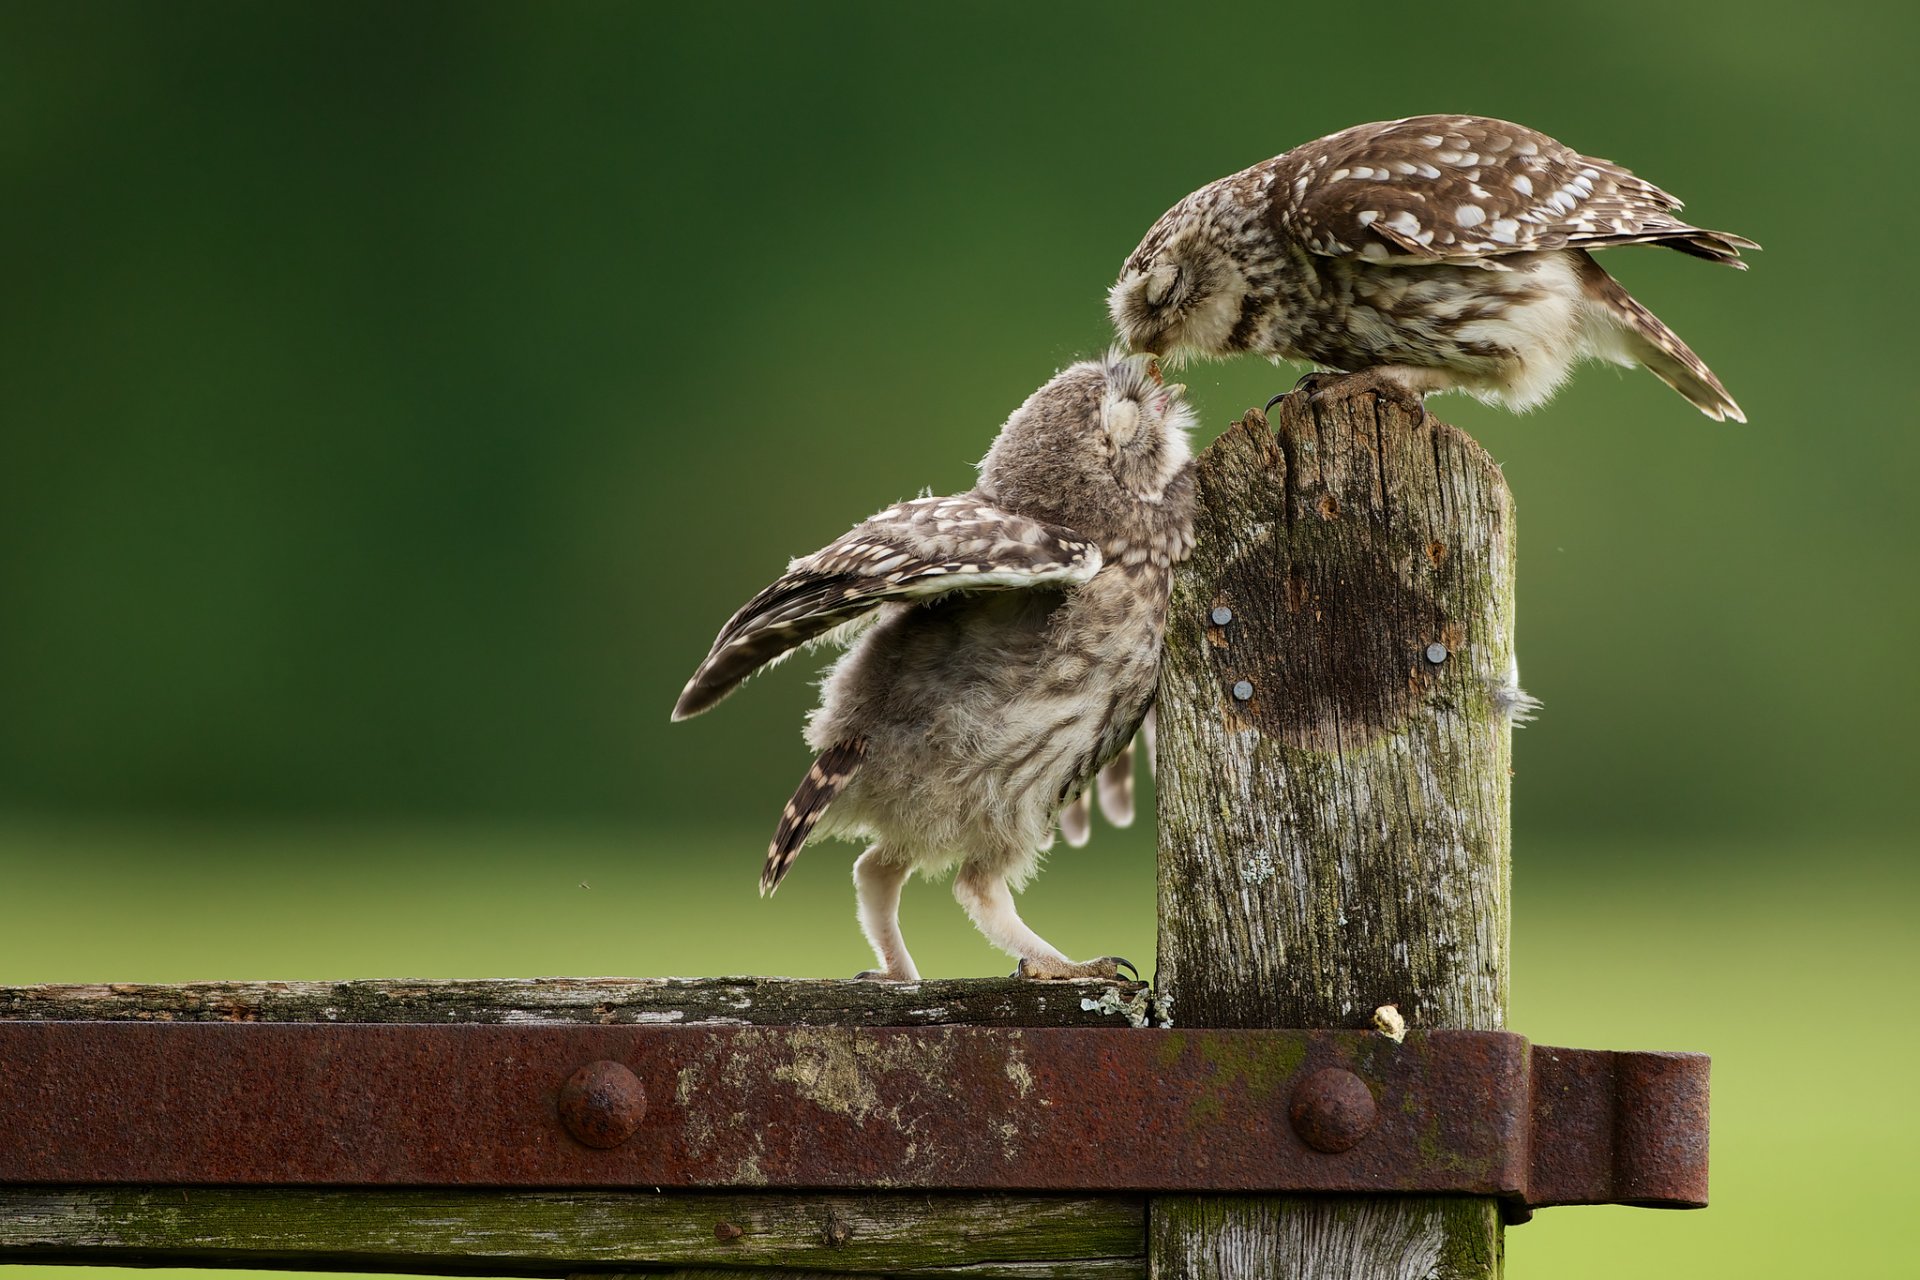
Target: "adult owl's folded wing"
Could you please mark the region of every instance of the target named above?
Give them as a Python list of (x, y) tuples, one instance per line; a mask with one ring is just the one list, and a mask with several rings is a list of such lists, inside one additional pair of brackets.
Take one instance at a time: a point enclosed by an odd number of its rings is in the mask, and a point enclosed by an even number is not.
[(1275, 221), (1317, 254), (1402, 266), (1459, 261), (1497, 267), (1501, 258), (1512, 254), (1635, 243), (1660, 243), (1687, 253), (1743, 269), (1740, 250), (1760, 247), (1744, 237), (1697, 227), (1675, 216), (1680, 200), (1613, 162), (1583, 155), (1546, 135), (1509, 122), (1473, 116), (1422, 116), (1358, 126), (1287, 153), (1254, 171), (1269, 176)]
[(958, 591), (971, 592), (1082, 584), (1096, 574), (1102, 563), (1098, 546), (1068, 529), (1006, 512), (975, 495), (903, 501), (877, 514), (821, 550), (793, 561), (784, 575), (744, 605), (723, 628), (682, 693), (672, 716), (675, 721), (691, 717), (717, 704), (759, 668), (886, 603), (935, 597)]

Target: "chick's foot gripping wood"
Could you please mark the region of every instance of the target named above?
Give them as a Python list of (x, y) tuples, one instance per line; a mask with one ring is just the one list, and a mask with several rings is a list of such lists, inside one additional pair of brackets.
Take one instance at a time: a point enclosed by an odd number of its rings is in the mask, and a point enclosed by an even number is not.
[(1095, 979), (1118, 980), (1123, 968), (1133, 980), (1139, 978), (1138, 967), (1123, 957), (1110, 956), (1084, 962), (1055, 965), (1022, 960), (1012, 975), (1018, 978), (1038, 980), (1052, 980)]
[(1040, 937), (1020, 918), (1013, 902), (1011, 889), (1004, 877), (977, 867), (963, 867), (955, 879), (954, 894), (978, 929), (992, 944), (1020, 960), (1013, 976), (1032, 979), (1117, 978), (1122, 966), (1137, 973), (1136, 966), (1116, 956), (1078, 963), (1072, 961)]

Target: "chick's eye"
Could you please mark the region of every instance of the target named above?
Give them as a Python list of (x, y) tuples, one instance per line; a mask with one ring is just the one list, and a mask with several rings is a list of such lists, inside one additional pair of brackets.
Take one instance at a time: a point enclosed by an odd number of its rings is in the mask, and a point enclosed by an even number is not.
[(1181, 269), (1176, 265), (1163, 262), (1154, 266), (1148, 274), (1145, 294), (1147, 302), (1153, 306), (1162, 306), (1175, 292), (1181, 279)]

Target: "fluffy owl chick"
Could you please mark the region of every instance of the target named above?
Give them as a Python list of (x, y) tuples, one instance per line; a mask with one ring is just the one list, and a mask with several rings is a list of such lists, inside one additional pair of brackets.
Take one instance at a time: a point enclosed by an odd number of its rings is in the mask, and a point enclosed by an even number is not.
[(1759, 247), (1742, 237), (1692, 226), (1676, 216), (1681, 201), (1611, 162), (1583, 156), (1541, 133), (1513, 124), (1475, 116), (1435, 115), (1357, 126), (1295, 149), (1197, 190), (1166, 212), (1136, 248), (1108, 297), (1118, 332), (1137, 350), (1219, 357), (1244, 352), (1304, 361), (1398, 386), (1415, 396), (1455, 388), (1521, 410), (1547, 400), (1581, 357), (1646, 367), (1711, 418), (1745, 420), (1740, 409), (1704, 361), (1598, 265), (1590, 251), (1619, 244), (1654, 243), (1743, 269), (1739, 250)]
[(1192, 547), (1193, 492), (1188, 435), (1192, 418), (1179, 386), (1162, 385), (1151, 357), (1115, 355), (1070, 366), (1014, 411), (981, 464), (978, 486), (959, 497), (926, 497), (889, 507), (821, 550), (800, 558), (729, 620), (682, 694), (673, 716), (684, 719), (716, 704), (757, 669), (818, 638), (848, 639), (851, 645), (828, 673), (805, 735), (818, 757), (783, 812), (763, 867), (761, 892), (772, 893), (812, 834), (870, 839), (854, 866), (859, 920), (880, 964), (868, 978), (918, 979), (896, 917), (902, 887), (910, 872), (955, 869), (954, 894), (985, 937), (1018, 960), (1020, 975), (1045, 978), (1114, 976), (1120, 961), (1112, 957), (1076, 964), (1035, 934), (1016, 913), (1012, 893), (1033, 875), (1059, 815), (1128, 747), (1154, 699), (1173, 567)]

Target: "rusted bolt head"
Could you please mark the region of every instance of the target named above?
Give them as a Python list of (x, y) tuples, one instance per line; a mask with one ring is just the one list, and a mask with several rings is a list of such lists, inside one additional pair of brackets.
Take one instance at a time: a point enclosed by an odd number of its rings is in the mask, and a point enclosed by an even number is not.
[(560, 1088), (558, 1103), (559, 1116), (570, 1134), (585, 1146), (601, 1149), (615, 1148), (635, 1133), (646, 1111), (646, 1093), (640, 1081), (630, 1069), (617, 1062), (602, 1060), (581, 1067)]
[(1290, 1115), (1294, 1129), (1308, 1145), (1322, 1152), (1335, 1153), (1351, 1149), (1373, 1128), (1376, 1118), (1376, 1103), (1366, 1083), (1353, 1072), (1339, 1068), (1325, 1068), (1307, 1075), (1294, 1089), (1291, 1100)]

